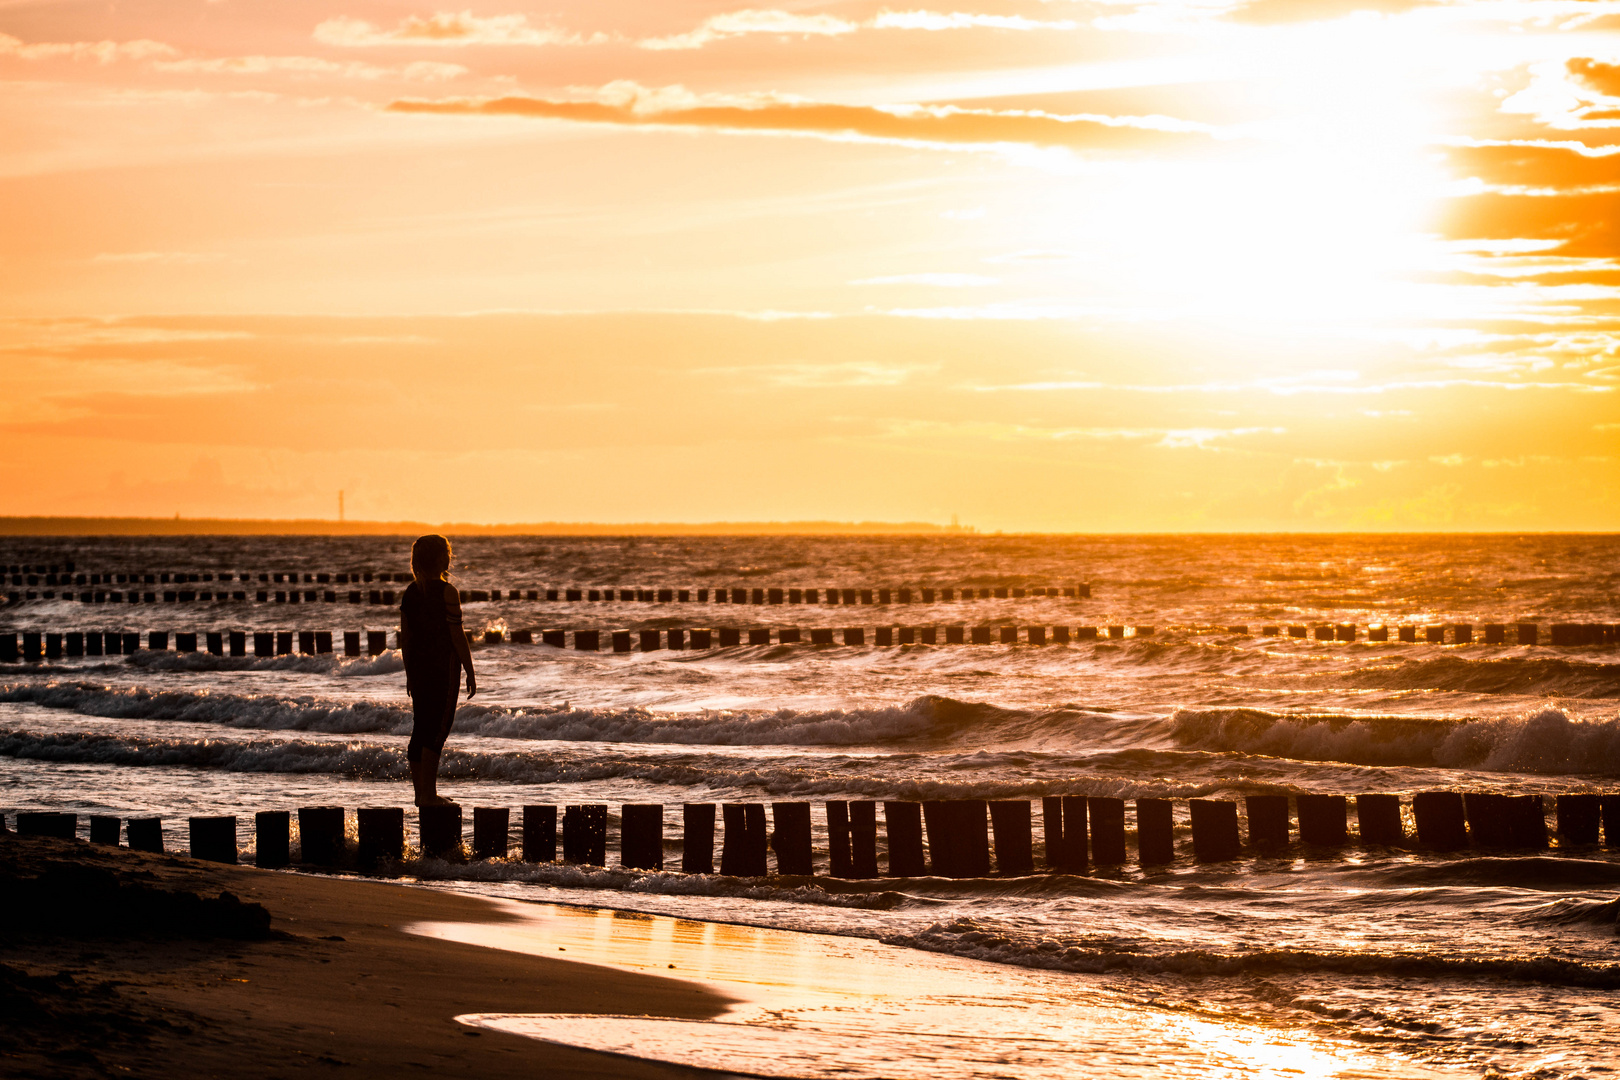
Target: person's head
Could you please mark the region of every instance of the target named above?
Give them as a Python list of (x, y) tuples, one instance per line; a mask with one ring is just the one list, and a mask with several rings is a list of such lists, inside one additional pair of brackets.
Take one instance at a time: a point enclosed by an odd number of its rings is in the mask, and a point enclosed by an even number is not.
[(413, 574), (420, 578), (431, 579), (442, 579), (448, 572), (451, 560), (451, 544), (443, 535), (430, 534), (419, 537), (413, 544), (411, 556), (411, 563)]

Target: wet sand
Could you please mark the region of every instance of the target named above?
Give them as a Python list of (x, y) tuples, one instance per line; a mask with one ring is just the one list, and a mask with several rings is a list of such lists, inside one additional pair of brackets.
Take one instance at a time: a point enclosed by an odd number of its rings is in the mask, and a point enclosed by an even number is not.
[[(697, 984), (408, 933), (402, 927), (415, 923), (493, 924), (512, 918), (502, 907), (479, 898), (368, 880), (324, 878), (225, 866), (88, 844), (0, 834), (0, 887), (13, 899), (0, 973), (0, 1075), (53, 1077), (367, 1076), (592, 1077), (674, 1078), (714, 1075), (551, 1044), (455, 1021), (467, 1013), (606, 1013), (706, 1019), (726, 1011), (727, 999)], [(269, 910), (270, 935), (259, 940), (193, 936), (182, 927), (159, 933), (112, 928), (110, 932), (41, 930), (37, 919), (16, 910), (17, 884), (53, 867), (106, 869), (124, 886), (216, 898), (222, 890)]]

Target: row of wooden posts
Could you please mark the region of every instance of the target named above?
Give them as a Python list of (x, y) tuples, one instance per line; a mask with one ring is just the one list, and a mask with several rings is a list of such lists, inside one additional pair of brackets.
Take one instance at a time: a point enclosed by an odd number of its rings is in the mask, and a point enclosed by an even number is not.
[[(666, 630), (529, 630), (468, 632), (469, 644), (535, 644), (537, 636), (542, 645), (586, 651), (643, 652), (795, 643), (860, 645), (949, 644), (1060, 644), (1078, 641), (1154, 634), (1149, 627), (1032, 627), (950, 626), (946, 627), (883, 627), (868, 629), (673, 628)], [(267, 657), (297, 653), (309, 655), (333, 653), (335, 640), (331, 631), (232, 631), (186, 632), (148, 631), (144, 636), (138, 632), (78, 632), (56, 633), (27, 631), (20, 635), (0, 632), (0, 662), (169, 651), (171, 638), (176, 652), (192, 653), (203, 651), (216, 655), (247, 656)], [(389, 633), (383, 630), (341, 632), (343, 650), (346, 656), (379, 655), (388, 648)]]
[[(1035, 872), (1031, 801), (951, 800), (920, 802), (833, 801), (826, 802), (829, 875), (836, 878), (1021, 876)], [(810, 802), (789, 801), (766, 804), (761, 803), (683, 804), (680, 867), (686, 873), (713, 874), (717, 815), (723, 827), (719, 874), (763, 877), (773, 851), (777, 874), (809, 877), (814, 871)], [(1282, 795), (1246, 797), (1247, 848), (1240, 829), (1239, 804), (1231, 800), (1189, 799), (1193, 859), (1203, 863), (1278, 852), (1295, 838), (1316, 849), (1335, 849), (1350, 843), (1347, 795), (1305, 795)], [(1432, 850), (1549, 848), (1549, 833), (1543, 796), (1433, 790), (1414, 794), (1410, 802), (1418, 845)], [(1057, 795), (1039, 800), (1046, 869), (1063, 873), (1129, 863), (1125, 799)], [(406, 857), (406, 816), (402, 807), (357, 809), (355, 842), (351, 850), (342, 806), (298, 808), (299, 862), (315, 866), (368, 865)], [(1555, 831), (1562, 847), (1599, 844), (1620, 848), (1620, 794), (1578, 793), (1555, 796)], [(665, 869), (664, 805), (627, 803), (620, 808), (619, 863), (625, 869)], [(560, 824), (562, 861), (589, 866), (607, 866), (608, 808), (604, 803), (563, 807)], [(1137, 861), (1144, 866), (1168, 864), (1176, 857), (1172, 801), (1138, 798), (1134, 804)], [(1359, 843), (1397, 846), (1409, 843), (1398, 794), (1354, 795)], [(455, 859), (467, 857), (462, 807), (448, 804), (419, 809), (419, 851), (428, 856)], [(202, 816), (189, 818), (191, 856), (230, 864), (238, 860), (238, 819), (233, 816)], [(521, 860), (546, 864), (558, 859), (559, 807), (529, 804), (521, 809)], [(272, 869), (292, 864), (292, 810), (260, 811), (254, 819), (256, 865)], [(508, 858), (512, 815), (507, 807), (475, 807), (471, 857)], [(19, 812), (18, 832), (74, 838), (78, 815), (64, 812)], [(161, 819), (129, 818), (128, 843), (133, 850), (162, 851)], [(91, 816), (91, 842), (119, 844), (120, 818)], [(878, 810), (882, 806), (887, 871), (879, 870)]]
[[(542, 645), (586, 651), (641, 652), (796, 643), (892, 646), (912, 644), (1045, 645), (1154, 635), (1153, 626), (953, 626), (876, 627), (870, 628), (682, 628), (606, 631), (557, 629), (468, 632), (469, 644), (534, 644), (537, 634)], [(335, 639), (332, 631), (211, 631), (172, 633), (175, 651), (247, 656), (250, 636), (253, 656), (267, 657), (297, 653), (313, 655), (333, 652)], [(56, 633), (23, 631), (0, 633), (0, 662), (125, 654), (143, 650), (141, 633), (122, 631)], [(1548, 643), (1558, 646), (1602, 644), (1620, 641), (1620, 627), (1598, 624), (1553, 624)], [(1474, 628), (1467, 624), (1397, 628), (1397, 641), (1423, 641), (1434, 644), (1469, 644), (1475, 640)], [(1357, 627), (1341, 624), (1330, 626), (1261, 626), (1260, 634), (1340, 642), (1357, 640)], [(387, 650), (387, 630), (341, 632), (346, 656), (377, 655)], [(1518, 644), (1533, 645), (1540, 643), (1540, 627), (1526, 623), (1515, 626)], [(145, 650), (168, 651), (171, 632), (147, 631)], [(1485, 644), (1506, 644), (1507, 627), (1501, 623), (1484, 626)], [(1370, 627), (1366, 634), (1369, 641), (1389, 642), (1389, 627)], [(1225, 633), (1248, 634), (1248, 626), (1228, 626)]]
[[(926, 602), (978, 599), (1056, 596), (1089, 598), (1090, 583), (1074, 583), (1066, 586), (922, 587), (869, 588), (865, 589), (699, 588), (677, 589), (556, 587), (539, 590), (507, 590), (508, 599), (539, 599), (573, 601), (668, 602), (709, 602), (732, 603), (816, 603), (822, 594), (828, 603), (855, 603)], [(410, 583), (412, 575), (406, 572), (262, 572), (255, 575), (247, 572), (178, 572), (76, 573), (72, 563), (64, 567), (0, 567), (0, 574), (8, 573), (12, 586), (47, 587), (177, 584), (225, 584), (234, 583), (287, 584), (315, 584)], [(500, 590), (486, 590), (483, 599), (502, 599)]]
[[(767, 588), (631, 589), (598, 588), (496, 589), (460, 589), (462, 603), (511, 601), (685, 603), (776, 604), (881, 605), (1043, 597), (1090, 598), (1089, 583), (1063, 587), (912, 588), (800, 589)], [(220, 587), (192, 589), (180, 588), (157, 590), (91, 588), (76, 592), (69, 588), (61, 589), (60, 598), (88, 603), (134, 603), (247, 602), (250, 591), (229, 589)], [(339, 603), (341, 597), (351, 604), (394, 604), (399, 596), (393, 589), (318, 589), (251, 590), (255, 603)], [(57, 598), (57, 591), (47, 588), (41, 593), (13, 590), (7, 595), (13, 603)]]

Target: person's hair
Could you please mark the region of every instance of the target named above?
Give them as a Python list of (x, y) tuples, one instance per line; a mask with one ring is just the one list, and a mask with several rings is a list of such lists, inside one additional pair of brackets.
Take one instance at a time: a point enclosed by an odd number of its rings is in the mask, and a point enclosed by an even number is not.
[(436, 534), (420, 536), (413, 544), (411, 555), (411, 563), (413, 572), (419, 568), (434, 577), (443, 578), (447, 575), (451, 561), (451, 545), (446, 537)]

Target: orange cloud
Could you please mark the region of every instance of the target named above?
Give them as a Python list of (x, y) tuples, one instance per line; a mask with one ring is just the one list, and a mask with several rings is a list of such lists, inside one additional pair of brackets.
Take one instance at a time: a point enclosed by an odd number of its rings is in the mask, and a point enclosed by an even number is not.
[(1501, 142), (1448, 148), (1447, 156), (1462, 175), (1477, 178), (1494, 186), (1556, 188), (1577, 188), (1620, 185), (1620, 146), (1594, 148), (1572, 143)]
[(1608, 96), (1620, 97), (1620, 65), (1604, 63), (1588, 58), (1576, 57), (1567, 61), (1567, 70), (1574, 76), (1596, 91)]
[[(912, 143), (995, 145), (1016, 142), (1040, 147), (1111, 148), (1169, 145), (1192, 134), (1211, 135), (1207, 126), (1160, 116), (1138, 117), (1052, 114), (1040, 111), (1004, 111), (918, 106), (883, 108), (814, 102), (767, 100), (757, 104), (706, 104), (676, 88), (656, 92), (615, 84), (605, 89), (614, 100), (559, 100), (517, 96), (489, 99), (396, 100), (387, 107), (391, 112), (442, 115), (517, 116), (625, 126), (690, 127), (739, 132), (793, 133), (828, 137), (855, 136)], [(691, 100), (697, 104), (664, 104)]]
[(1442, 221), (1442, 232), (1451, 237), (1473, 239), (1554, 240), (1559, 244), (1547, 254), (1609, 258), (1620, 257), (1620, 202), (1613, 193), (1531, 196), (1488, 193), (1453, 200)]

